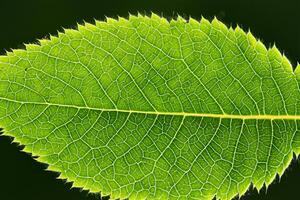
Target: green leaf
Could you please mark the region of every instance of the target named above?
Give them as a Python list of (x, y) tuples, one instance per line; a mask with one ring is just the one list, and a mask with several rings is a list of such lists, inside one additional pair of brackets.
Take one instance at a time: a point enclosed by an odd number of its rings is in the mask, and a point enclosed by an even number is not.
[(216, 19), (211, 22), (203, 19), (199, 22), (191, 18), (187, 23), (182, 17), (169, 21), (154, 14), (150, 17), (142, 16), (130, 16), (128, 20), (121, 18), (77, 26), (78, 30), (67, 30), (48, 40), (40, 40), (40, 45), (30, 44), (26, 46), (26, 50), (15, 50), (0, 58), (0, 124), (6, 135), (15, 137), (15, 141), (25, 146), (24, 151), (31, 153), (40, 161), (49, 165), (49, 169), (60, 172), (60, 178), (74, 182), (74, 187), (79, 187), (116, 198), (145, 199), (230, 199), (237, 195), (243, 195), (251, 184), (258, 189), (269, 185), (277, 175), (281, 176), (290, 163), (294, 153), (298, 156), (300, 152), (300, 113), (299, 66), (294, 72), (288, 60), (274, 47), (269, 50), (250, 33), (246, 33), (238, 27), (236, 29), (228, 28)]

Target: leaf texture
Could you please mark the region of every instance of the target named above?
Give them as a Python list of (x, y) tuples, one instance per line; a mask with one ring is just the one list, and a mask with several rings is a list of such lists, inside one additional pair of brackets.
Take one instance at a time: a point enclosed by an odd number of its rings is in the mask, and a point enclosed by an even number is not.
[(293, 71), (291, 64), (275, 47), (268, 49), (250, 33), (246, 33), (238, 27), (234, 29), (228, 28), (215, 18), (211, 23), (204, 18), (199, 21), (192, 19), (187, 21), (180, 17), (169, 21), (154, 14), (149, 17), (140, 15), (116, 20), (108, 18), (106, 22), (97, 21), (93, 24), (78, 25), (78, 30), (68, 29), (49, 40), (40, 40), (40, 45), (30, 44), (26, 45), (26, 50), (15, 50), (0, 58), (0, 125), (4, 130), (5, 135), (13, 136), (16, 142), (26, 146), (24, 151), (31, 153), (40, 161), (49, 165), (49, 170), (60, 172), (60, 178), (74, 182), (74, 186), (111, 196), (113, 198), (148, 199), (230, 199), (244, 194), (251, 184), (258, 189), (268, 185), (273, 181), (277, 174), (281, 176), (295, 154), (300, 153), (300, 111), (299, 68)]

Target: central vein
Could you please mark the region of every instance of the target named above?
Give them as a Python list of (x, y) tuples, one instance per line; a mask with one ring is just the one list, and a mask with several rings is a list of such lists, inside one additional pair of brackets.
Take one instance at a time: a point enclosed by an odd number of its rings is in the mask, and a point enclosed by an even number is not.
[(221, 113), (220, 114), (216, 113), (202, 113), (180, 112), (176, 112), (154, 111), (149, 111), (131, 110), (119, 109), (99, 108), (86, 106), (82, 106), (63, 104), (44, 102), (29, 102), (14, 100), (2, 97), (0, 97), (0, 100), (2, 100), (16, 103), (21, 104), (29, 104), (38, 105), (53, 106), (71, 108), (81, 109), (94, 110), (105, 112), (112, 112), (133, 113), (137, 114), (154, 115), (162, 115), (175, 116), (194, 117), (198, 117), (219, 118), (235, 119), (248, 120), (253, 119), (280, 120), (300, 120), (300, 115), (272, 115), (268, 114), (258, 115), (257, 114), (253, 115), (241, 115)]

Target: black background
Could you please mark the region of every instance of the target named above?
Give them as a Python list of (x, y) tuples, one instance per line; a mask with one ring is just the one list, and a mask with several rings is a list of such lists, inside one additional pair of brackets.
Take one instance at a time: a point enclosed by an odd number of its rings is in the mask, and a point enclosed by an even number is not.
[[(218, 1), (182, 0), (184, 1), (175, 0), (169, 1), (165, 0), (108, 0), (104, 1), (72, 0), (36, 0), (0, 0), (0, 55), (13, 48), (24, 48), (23, 43), (36, 43), (36, 38), (48, 38), (50, 34), (56, 34), (64, 28), (75, 28), (76, 24), (84, 21), (91, 22), (95, 19), (104, 20), (105, 16), (112, 17), (122, 16), (127, 17), (130, 13), (134, 14), (138, 12), (149, 15), (152, 11), (169, 19), (179, 14), (186, 18), (191, 17), (199, 19), (203, 16), (211, 20), (215, 15), (228, 26), (234, 26), (238, 24), (245, 30), (250, 29), (255, 36), (260, 39), (270, 48), (276, 40), (276, 45), (290, 60), (294, 67), (300, 59), (300, 0), (287, 0), (283, 1), (275, 0), (253, 0), (245, 1), (241, 0), (229, 1), (222, 0)], [(35, 161), (27, 154), (20, 151), (22, 147), (12, 143), (12, 138), (0, 136), (0, 200), (15, 200), (19, 199), (30, 200), (58, 200), (62, 199), (75, 200), (88, 200), (101, 199), (100, 194), (90, 194), (79, 189), (70, 189), (72, 184), (56, 179), (58, 174), (51, 172), (45, 171), (46, 166)], [(281, 178), (277, 178), (275, 182), (269, 186), (268, 190), (264, 189), (258, 194), (256, 190), (250, 189), (242, 200), (260, 200), (295, 199), (299, 198), (300, 172), (300, 163), (295, 158), (292, 164)]]

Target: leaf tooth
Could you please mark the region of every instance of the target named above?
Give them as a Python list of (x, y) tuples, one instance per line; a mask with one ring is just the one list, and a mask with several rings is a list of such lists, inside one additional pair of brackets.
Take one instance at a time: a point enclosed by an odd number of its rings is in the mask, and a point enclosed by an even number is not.
[(138, 12), (137, 15), (131, 14), (130, 13), (130, 17), (134, 17), (141, 18), (145, 16), (140, 12)]
[(26, 50), (22, 49), (14, 49), (13, 48), (12, 53), (17, 56), (21, 56), (27, 53)]
[(83, 18), (82, 22), (79, 22), (79, 24), (83, 24), (81, 25), (86, 26), (86, 24), (90, 23), (88, 22), (84, 19)]
[(230, 34), (234, 35), (234, 29), (231, 25), (228, 29), (230, 33)]
[(185, 18), (178, 14), (177, 17), (176, 21), (183, 23), (187, 23), (187, 20)]
[[(86, 187), (88, 180), (79, 180), (75, 178), (76, 177), (69, 174), (71, 173), (63, 173), (64, 171), (58, 168), (53, 165), (47, 164), (49, 161), (46, 157), (42, 156), (39, 156), (31, 153), (32, 149), (25, 144), (24, 141), (20, 140), (13, 136), (12, 136), (7, 132), (5, 132), (5, 127), (4, 129), (1, 125), (1, 133), (3, 136), (7, 136), (12, 138), (12, 143), (16, 143), (19, 147), (23, 147), (20, 151), (30, 155), (33, 158), (37, 161), (41, 163), (45, 163), (47, 167), (46, 167), (45, 171), (51, 171), (56, 173), (57, 175), (56, 179), (58, 179), (62, 180), (67, 183), (71, 183), (71, 188), (79, 188), (79, 189), (94, 193), (99, 193), (99, 189), (101, 190), (103, 189), (98, 186), (92, 186)], [(103, 196), (108, 196), (111, 194), (113, 194), (112, 191), (105, 191), (103, 190)], [(83, 182), (86, 181), (86, 183)]]
[(221, 28), (221, 29), (226, 30), (224, 29), (228, 30), (228, 28), (225, 23), (224, 23), (221, 21), (220, 21), (216, 18)]
[(293, 67), (290, 61), (286, 56), (284, 53), (285, 52), (282, 53), (283, 65), (288, 72), (292, 72), (293, 73), (294, 69), (293, 71)]
[(279, 168), (276, 169), (276, 173), (270, 177), (268, 179), (267, 177), (263, 180), (265, 181), (256, 182), (258, 181), (252, 181), (253, 185), (253, 186), (256, 190), (257, 188), (258, 194), (264, 186), (266, 189), (267, 190), (271, 183), (278, 177), (280, 181), (280, 179), (285, 170), (287, 169), (291, 162), (293, 158), (293, 152), (291, 152), (286, 158), (283, 162), (283, 165)]
[(5, 58), (6, 58), (9, 51), (5, 49), (4, 48), (5, 53), (4, 51), (3, 55), (0, 55), (0, 63), (1, 61), (4, 62)]
[(281, 54), (277, 48), (276, 44), (274, 42), (272, 46), (269, 50), (269, 52), (273, 54), (278, 57), (279, 56), (280, 58)]
[[(95, 31), (98, 31), (98, 27), (94, 24), (87, 22), (86, 21), (84, 25), (85, 29), (86, 30), (93, 31), (97, 32)], [(81, 34), (77, 31), (76, 30), (75, 35)], [(82, 35), (81, 36), (82, 38)]]
[[(77, 188), (81, 189), (79, 188), (83, 189), (86, 188), (86, 183), (83, 183), (87, 181), (82, 181), (78, 179), (75, 179), (75, 181), (72, 181), (72, 188)], [(67, 178), (66, 180), (68, 180)]]
[(217, 19), (217, 17), (213, 17), (215, 18), (213, 19), (211, 25), (216, 27), (220, 30), (226, 32), (228, 31), (228, 29), (226, 25)]
[(66, 176), (67, 175), (64, 175), (68, 173), (62, 173), (65, 171), (61, 170), (58, 170), (61, 172), (57, 178), (58, 179), (66, 180), (68, 182), (72, 182), (73, 184), (73, 180), (69, 179), (71, 178)]
[(25, 48), (30, 51), (33, 51), (38, 49), (39, 47), (40, 49), (40, 45), (34, 44), (25, 44)]
[(94, 29), (95, 27), (95, 25), (91, 23), (87, 22), (84, 22), (84, 26), (89, 29)]
[(94, 16), (90, 22), (92, 24), (95, 26), (96, 26), (96, 22), (98, 21)]
[(125, 18), (120, 16), (118, 16), (118, 21), (121, 23), (127, 24), (128, 22), (129, 21)]
[(294, 157), (295, 158), (296, 158), (296, 154), (295, 156), (294, 152), (290, 152), (290, 155), (289, 153), (283, 161), (282, 166), (282, 168), (278, 170), (277, 171), (277, 172), (280, 178), (281, 178), (281, 177), (284, 173), (285, 171), (290, 165)]
[(300, 153), (297, 151), (298, 152), (294, 151), (295, 159), (296, 160), (298, 160), (300, 156), (299, 155)]
[(194, 18), (190, 15), (188, 15), (185, 17), (184, 18), (188, 24), (189, 22), (190, 24), (190, 19)]
[(49, 44), (49, 40), (47, 39), (38, 39), (39, 44), (44, 46), (45, 45)]
[(9, 50), (11, 51), (6, 50), (5, 54), (6, 54), (7, 57), (14, 56), (13, 49)]
[(118, 199), (118, 196), (114, 195), (115, 194), (109, 191), (101, 191), (101, 194), (103, 197), (110, 196), (110, 199)]
[(156, 14), (151, 12), (151, 14), (149, 15), (143, 14), (139, 14), (141, 15), (137, 18), (142, 19), (150, 20), (153, 13), (155, 16)]
[(240, 184), (238, 184), (236, 189), (231, 191), (232, 192), (223, 193), (225, 192), (221, 193), (220, 192), (220, 191), (217, 192), (216, 197), (217, 199), (226, 200), (230, 200), (234, 198), (234, 197), (238, 197), (239, 198), (243, 196), (247, 191), (251, 185), (251, 183), (248, 183), (250, 182), (246, 180)]
[(203, 25), (210, 26), (211, 24), (207, 19), (202, 16), (200, 20), (200, 24)]
[[(176, 19), (171, 19), (170, 23), (166, 24), (165, 23), (166, 27), (166, 28), (171, 27), (171, 31), (176, 34), (178, 35), (183, 34), (181, 33), (187, 31), (185, 30), (187, 23), (186, 19), (185, 19), (178, 15), (178, 18)], [(173, 28), (174, 27), (176, 28)]]
[(116, 24), (118, 21), (115, 19), (110, 17), (106, 17), (106, 22), (109, 24)]
[(160, 22), (166, 25), (169, 25), (169, 21), (165, 18), (164, 17), (160, 17)]
[[(294, 71), (294, 75), (295, 74), (297, 78), (300, 78), (300, 65), (298, 62), (297, 65)], [(296, 151), (296, 154), (299, 155), (300, 153), (300, 147), (299, 150)]]
[(107, 26), (107, 23), (103, 21), (96, 20), (95, 25), (95, 26), (99, 28), (103, 28), (103, 27)]
[(32, 153), (31, 149), (29, 149), (29, 148), (26, 144), (25, 142), (20, 139), (19, 139), (12, 135), (8, 132), (7, 133), (3, 127), (1, 127), (2, 130), (0, 132), (1, 132), (1, 136), (4, 136), (12, 138), (12, 142), (10, 142), (16, 144), (20, 149), (21, 147), (20, 151), (25, 153), (29, 155), (35, 159), (39, 158), (38, 157), (37, 155), (33, 154)]
[(234, 29), (237, 33), (238, 32), (242, 30), (240, 26), (239, 25), (238, 23)]
[[(56, 166), (52, 165), (49, 165), (46, 169), (46, 171), (50, 171), (55, 172), (59, 174), (58, 177), (60, 176), (60, 168), (59, 170)], [(44, 159), (41, 158), (43, 157), (40, 157), (36, 160), (43, 162), (44, 164)]]
[(238, 195), (239, 199), (248, 191), (251, 185), (251, 182), (249, 182), (249, 183), (241, 185), (238, 186)]
[(260, 179), (256, 180), (252, 180), (254, 188), (256, 188), (259, 193), (261, 190), (264, 186), (264, 180), (263, 182), (262, 177), (257, 177)]
[(266, 47), (261, 40), (258, 39), (257, 42), (256, 46), (256, 50), (262, 51), (265, 52), (267, 51), (267, 48)]
[(151, 23), (153, 23), (163, 25), (167, 25), (168, 27), (169, 23), (166, 19), (161, 17), (158, 15), (154, 13), (152, 13), (150, 18), (144, 18), (147, 20), (151, 20), (150, 24)]
[(151, 14), (151, 19), (158, 20), (162, 19), (161, 18), (160, 16), (153, 12)]
[(90, 193), (94, 193), (94, 194), (98, 193), (100, 195), (99, 191), (100, 193), (98, 186), (95, 184), (91, 185), (90, 184), (88, 189), (87, 187), (83, 189), (86, 190)]
[(79, 23), (77, 23), (77, 27), (78, 31), (82, 31), (86, 30), (86, 27), (83, 25)]
[(173, 25), (177, 23), (179, 21), (175, 20), (177, 19), (171, 18), (169, 22), (170, 25)]
[(286, 67), (284, 68), (290, 72), (293, 72), (293, 70), (292, 66), (290, 62), (285, 55), (283, 51), (282, 54), (277, 47), (275, 43), (274, 43), (270, 49), (269, 50), (270, 53), (273, 54), (274, 57), (278, 59), (281, 59), (284, 67)]
[(248, 41), (249, 41), (251, 45), (256, 46), (256, 45), (258, 41), (257, 40), (251, 32), (250, 29), (249, 29), (246, 34), (247, 34)]
[(270, 57), (271, 58), (278, 60), (282, 63), (281, 65), (285, 71), (286, 70), (288, 72), (293, 72), (293, 70), (292, 66), (290, 62), (284, 54), (285, 53), (281, 53), (276, 46), (275, 43), (274, 43), (272, 47), (268, 50), (268, 54)]
[[(29, 152), (32, 152), (32, 148), (27, 145), (26, 144), (22, 150), (24, 152), (32, 154)], [(17, 140), (15, 141), (19, 143), (21, 141), (17, 141)]]
[[(77, 186), (73, 184), (75, 179), (70, 178), (70, 174), (67, 175), (69, 176), (65, 176), (62, 172), (63, 172), (62, 170), (58, 168), (53, 165), (46, 164), (47, 166), (45, 170), (45, 171), (49, 171), (57, 173), (57, 175), (56, 179), (59, 179), (64, 181), (67, 183), (72, 183), (71, 188), (73, 188)], [(41, 156), (38, 156), (31, 153), (33, 151), (29, 149), (28, 149), (26, 145), (25, 146), (21, 151), (22, 152), (24, 152), (30, 155), (37, 161), (43, 163), (48, 163), (48, 161), (45, 157)], [(82, 187), (82, 182), (78, 181), (79, 187), (76, 187), (83, 190), (89, 191), (91, 191), (86, 188)], [(21, 144), (17, 139), (13, 137), (13, 143), (19, 144), (18, 145), (23, 147), (23, 145), (19, 145)], [(9, 134), (4, 134), (7, 135)], [(65, 174), (67, 174), (66, 172)]]
[(63, 32), (58, 32), (57, 34), (59, 39), (60, 38), (61, 38), (65, 36), (65, 30), (63, 28)]
[(234, 30), (236, 35), (246, 36), (246, 34), (242, 28), (237, 24), (236, 28)]
[(134, 20), (135, 20), (142, 17), (142, 15), (139, 11), (137, 15), (131, 14), (129, 14), (129, 21)]
[(211, 24), (214, 25), (218, 25), (219, 23), (219, 21), (215, 15), (211, 21)]
[(266, 189), (267, 191), (271, 183), (275, 180), (278, 175), (276, 172), (275, 174), (274, 174), (270, 177), (268, 177), (265, 181), (265, 182), (264, 184)]
[(200, 25), (199, 21), (198, 21), (193, 18), (189, 18), (189, 23), (194, 26), (199, 26)]
[(1, 131), (1, 136), (7, 136), (12, 138), (13, 139), (12, 143), (13, 142), (17, 140), (14, 135), (10, 134), (10, 132), (6, 131), (6, 128), (5, 127), (1, 125), (1, 127), (0, 125), (1, 129), (0, 133)]
[[(50, 171), (54, 172), (58, 174), (56, 178), (57, 179), (62, 180), (67, 183), (71, 183), (71, 188), (78, 188), (82, 190), (88, 191), (90, 193), (99, 193), (100, 195), (100, 190), (101, 192), (102, 188), (99, 188), (99, 185), (95, 185), (93, 186), (89, 185), (89, 187), (86, 187), (87, 183), (88, 185), (88, 180), (81, 180), (77, 178), (73, 175), (73, 177), (70, 173), (62, 172), (64, 171), (58, 168), (53, 165), (49, 165), (47, 164), (47, 169), (46, 167), (45, 171)], [(45, 163), (49, 163), (48, 162), (47, 158), (42, 156), (41, 157), (33, 158), (39, 162)], [(112, 192), (110, 191), (108, 192), (102, 192), (104, 193), (103, 196), (109, 196)], [(64, 175), (64, 174), (68, 174), (69, 175)]]
[(70, 36), (78, 34), (78, 31), (74, 29), (64, 29), (65, 34)]

